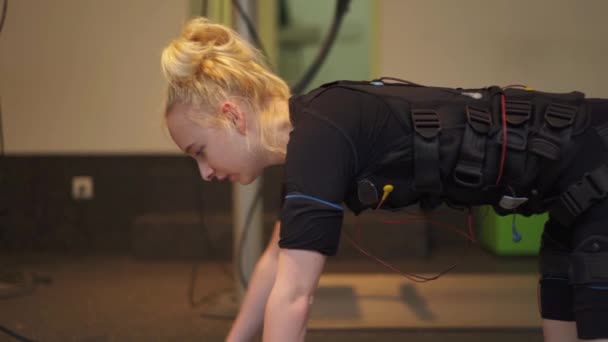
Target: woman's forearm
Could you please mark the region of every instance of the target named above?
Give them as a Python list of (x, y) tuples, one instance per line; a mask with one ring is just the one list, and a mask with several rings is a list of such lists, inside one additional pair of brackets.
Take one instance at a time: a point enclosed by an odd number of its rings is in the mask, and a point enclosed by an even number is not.
[(290, 249), (282, 249), (279, 254), (276, 277), (274, 285), (266, 306), (263, 337), (265, 342), (282, 342), (287, 341), (291, 342), (304, 341), (306, 333), (306, 327), (313, 296), (317, 287), (326, 257), (317, 251)]
[(278, 236), (279, 224), (275, 224), (275, 231), (268, 247), (256, 265), (241, 305), (240, 310), (227, 338), (226, 342), (241, 342), (252, 341), (262, 328), (266, 303), (274, 283), (277, 268), (278, 250)]
[(263, 322), (265, 306), (273, 285), (276, 268), (276, 259), (265, 253), (257, 264), (241, 306), (239, 313), (227, 339), (228, 342), (240, 342), (251, 341), (254, 336), (260, 331)]

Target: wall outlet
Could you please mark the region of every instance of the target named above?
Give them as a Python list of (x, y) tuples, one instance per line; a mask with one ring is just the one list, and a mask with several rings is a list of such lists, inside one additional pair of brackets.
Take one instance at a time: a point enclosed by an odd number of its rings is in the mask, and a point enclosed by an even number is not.
[(72, 198), (76, 200), (89, 200), (93, 198), (94, 194), (94, 187), (93, 178), (90, 176), (76, 176), (72, 178)]

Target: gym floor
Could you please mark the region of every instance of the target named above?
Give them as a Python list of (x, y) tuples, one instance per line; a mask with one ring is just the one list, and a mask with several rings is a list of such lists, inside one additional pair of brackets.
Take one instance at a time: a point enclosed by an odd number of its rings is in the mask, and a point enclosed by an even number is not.
[[(138, 341), (223, 341), (231, 325), (229, 301), (234, 285), (230, 264), (215, 262), (163, 261), (137, 260), (127, 256), (98, 256), (37, 254), (19, 255), (0, 255), (3, 262), (4, 284), (0, 278), (0, 325), (35, 341), (81, 341), (86, 342)], [(542, 341), (541, 327), (509, 328), (478, 328), (463, 326), (449, 329), (409, 328), (376, 329), (372, 328), (309, 330), (307, 341), (315, 342), (336, 341), (406, 341), (411, 342), (434, 341)], [(427, 260), (398, 260), (393, 263), (400, 269), (415, 273), (434, 273), (442, 270), (459, 259), (461, 264), (450, 274), (482, 274), (488, 277), (511, 275), (533, 275), (536, 268), (536, 257), (497, 257), (475, 247), (462, 256), (462, 249), (438, 251)], [(356, 260), (330, 259), (324, 274), (376, 274), (384, 271), (382, 267), (366, 259)], [(30, 292), (14, 294), (5, 279), (12, 274), (24, 274), (26, 284), (48, 277), (50, 281), (29, 288)], [(17, 341), (8, 335), (0, 334), (0, 341)], [(196, 285), (191, 287), (192, 273), (196, 273)], [(480, 296), (479, 301), (489, 300)]]

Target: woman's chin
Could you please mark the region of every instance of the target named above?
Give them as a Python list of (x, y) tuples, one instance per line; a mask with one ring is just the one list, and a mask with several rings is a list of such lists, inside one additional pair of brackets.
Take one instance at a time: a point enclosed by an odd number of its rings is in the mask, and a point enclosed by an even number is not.
[(237, 182), (242, 185), (248, 185), (252, 183), (256, 179), (239, 179)]
[(233, 181), (231, 178), (231, 181), (235, 182), (237, 182), (242, 185), (248, 185), (254, 182), (257, 178), (257, 176), (246, 176), (240, 175)]

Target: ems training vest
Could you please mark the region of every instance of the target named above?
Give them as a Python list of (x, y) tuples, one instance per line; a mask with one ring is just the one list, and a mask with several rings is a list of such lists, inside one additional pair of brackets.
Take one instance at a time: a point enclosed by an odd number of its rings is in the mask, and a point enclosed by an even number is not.
[[(528, 215), (545, 211), (559, 196), (553, 186), (574, 152), (570, 142), (571, 138), (582, 133), (589, 125), (590, 118), (583, 94), (579, 92), (558, 94), (514, 88), (503, 89), (497, 86), (471, 89), (424, 86), (394, 79), (382, 78), (371, 81), (339, 81), (325, 84), (304, 97), (310, 99), (331, 88), (342, 87), (376, 96), (387, 105), (400, 124), (407, 141), (413, 150), (413, 176), (395, 187), (401, 191), (392, 192), (390, 204), (382, 205), (384, 209), (399, 208), (419, 202), (424, 209), (431, 209), (444, 202), (449, 205), (463, 207), (487, 204), (492, 205), (499, 214), (510, 214), (516, 208), (517, 213)], [(345, 200), (346, 205), (357, 214), (368, 208), (375, 208), (381, 198), (383, 185), (394, 180), (380, 177), (376, 171), (383, 166), (379, 164), (370, 166), (358, 175), (352, 191)], [(507, 132), (506, 151), (503, 162), (503, 136), (505, 127)], [(502, 166), (502, 176), (496, 184)]]

